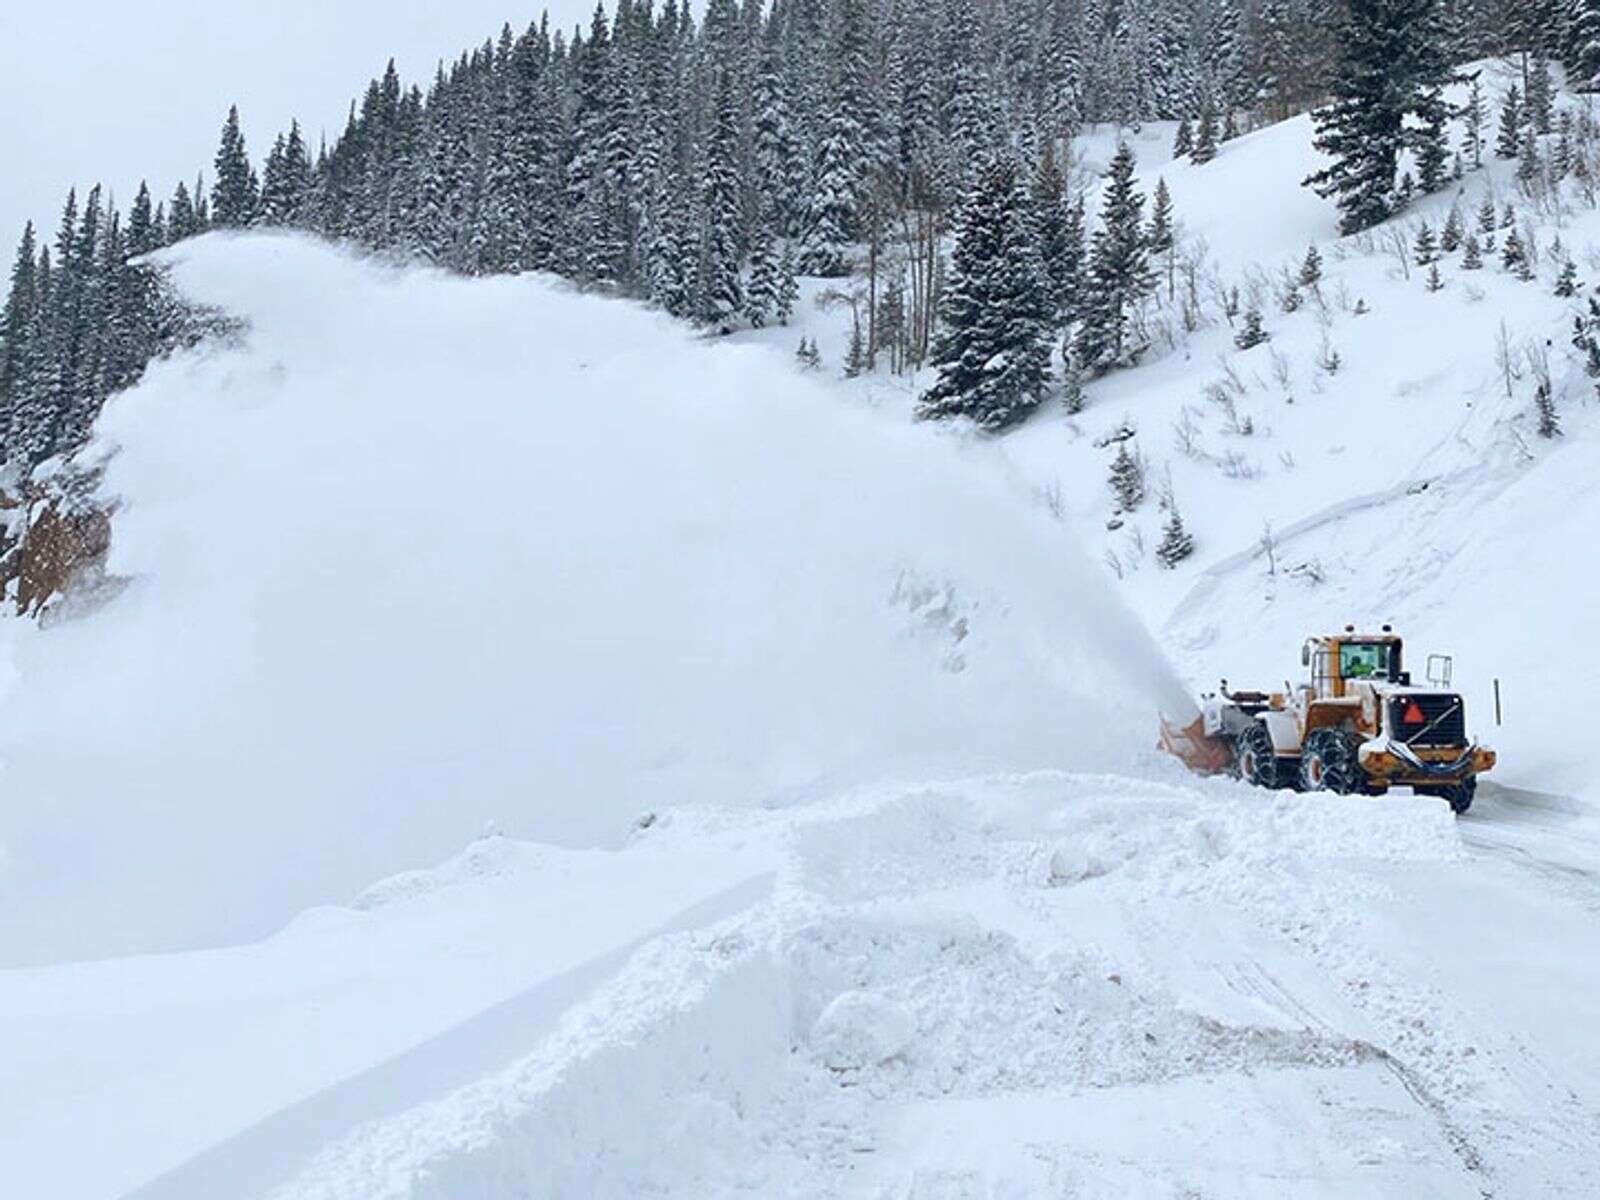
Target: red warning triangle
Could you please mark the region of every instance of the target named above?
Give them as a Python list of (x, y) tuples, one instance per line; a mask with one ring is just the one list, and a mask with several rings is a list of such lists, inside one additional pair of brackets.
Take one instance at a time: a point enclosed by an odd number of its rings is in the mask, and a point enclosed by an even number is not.
[(1418, 725), (1424, 723), (1426, 719), (1425, 715), (1419, 704), (1413, 699), (1406, 709), (1402, 718), (1404, 724), (1411, 725)]

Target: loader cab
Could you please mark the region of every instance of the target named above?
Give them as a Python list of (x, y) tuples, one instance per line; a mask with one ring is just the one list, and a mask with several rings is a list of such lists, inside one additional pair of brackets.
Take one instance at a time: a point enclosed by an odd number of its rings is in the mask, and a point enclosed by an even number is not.
[(1403, 670), (1403, 645), (1399, 637), (1387, 632), (1381, 635), (1358, 635), (1352, 627), (1339, 636), (1311, 638), (1303, 646), (1302, 661), (1311, 671), (1309, 690), (1314, 698), (1337, 699), (1346, 697), (1348, 684), (1360, 682), (1397, 683), (1408, 682)]

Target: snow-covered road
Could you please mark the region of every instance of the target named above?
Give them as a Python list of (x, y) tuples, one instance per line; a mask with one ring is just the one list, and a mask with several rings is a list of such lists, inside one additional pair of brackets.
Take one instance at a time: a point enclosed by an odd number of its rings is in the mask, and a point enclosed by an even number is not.
[[(355, 910), (298, 922), (262, 948), (301, 982), (290, 988), (274, 972), (222, 971), (233, 987), (191, 988), (196, 971), (240, 952), (7, 973), (8, 1023), (61, 1032), (9, 1068), (6, 1095), (72, 1094), (72, 1103), (41, 1109), (6, 1150), (10, 1180), (64, 1200), (212, 1198), (486, 1200), (526, 1196), (1099, 1197), (1589, 1197), (1600, 1187), (1600, 960), (1595, 947), (1595, 867), (1578, 815), (1551, 800), (1487, 787), (1481, 813), (1462, 823), (1432, 802), (1266, 795), (1227, 782), (1036, 773), (869, 788), (766, 814), (690, 808), (667, 813), (626, 848), (568, 860), (492, 838), (450, 865), (375, 889)], [(260, 1059), (229, 1065), (197, 1044), (190, 1088), (138, 1063), (161, 1029), (222, 1027), (247, 1012), (252, 1029), (342, 1027), (362, 1036), (262, 1042)], [(470, 914), (549, 911), (572, 944), (627, 909), (640, 920), (566, 973), (536, 946), (553, 944), (549, 921), (477, 923)], [(306, 982), (346, 961), (408, 983), (361, 998)], [(75, 997), (74, 1017), (48, 1026), (16, 1008), (18, 995)], [(629, 905), (562, 904), (574, 886), (626, 889)], [(77, 1154), (85, 1114), (97, 1112), (105, 1154)], [(141, 991), (89, 986), (87, 975), (144, 979)], [(692, 893), (669, 863), (700, 860)], [(139, 1004), (182, 987), (186, 1005)], [(648, 920), (655, 892), (675, 918)], [(419, 952), (431, 929), (444, 958)]]

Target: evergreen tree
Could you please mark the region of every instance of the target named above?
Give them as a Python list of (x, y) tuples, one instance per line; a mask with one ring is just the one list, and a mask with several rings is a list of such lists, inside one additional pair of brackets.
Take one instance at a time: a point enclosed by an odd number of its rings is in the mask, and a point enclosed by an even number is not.
[(763, 214), (756, 222), (752, 235), (749, 276), (744, 291), (744, 315), (753, 328), (762, 328), (770, 315), (778, 309), (782, 290), (781, 261), (773, 244), (771, 230), (773, 219)]
[(1335, 199), (1341, 212), (1340, 230), (1347, 234), (1361, 231), (1385, 220), (1395, 209), (1395, 177), (1401, 148), (1416, 144), (1418, 135), (1407, 129), (1407, 117), (1418, 113), (1428, 128), (1439, 103), (1437, 90), (1454, 80), (1443, 50), (1435, 35), (1433, 0), (1349, 0), (1336, 22), (1340, 58), (1331, 89), (1333, 102), (1313, 114), (1317, 148), (1335, 161), (1304, 181), (1325, 198)]
[(240, 125), (237, 106), (232, 106), (224, 124), (214, 164), (216, 173), (211, 196), (211, 219), (217, 225), (224, 227), (245, 227), (255, 220), (258, 199), (254, 177)]
[(1426, 266), (1436, 261), (1438, 256), (1438, 242), (1430, 225), (1423, 221), (1419, 226), (1413, 242), (1413, 261), (1419, 266)]
[(1429, 269), (1425, 281), (1426, 290), (1432, 293), (1436, 293), (1444, 288), (1445, 284), (1442, 275), (1439, 270), (1438, 262), (1436, 258), (1429, 263)]
[(1200, 115), (1194, 146), (1190, 154), (1191, 161), (1197, 165), (1203, 165), (1215, 159), (1217, 153), (1219, 132), (1215, 109), (1208, 97), (1203, 106)]
[(1416, 161), (1418, 181), (1423, 193), (1437, 192), (1449, 178), (1450, 150), (1446, 131), (1451, 109), (1444, 99), (1441, 89), (1435, 88), (1422, 93), (1416, 110), (1419, 124), (1409, 131)]
[(1541, 380), (1536, 390), (1535, 401), (1538, 435), (1543, 438), (1552, 439), (1561, 435), (1559, 415), (1553, 397), (1550, 385), (1547, 381)]
[(1069, 342), (1063, 349), (1063, 381), (1061, 397), (1064, 410), (1070, 415), (1076, 415), (1082, 411), (1086, 402), (1084, 373)]
[[(742, 306), (739, 233), (743, 192), (739, 171), (739, 140), (735, 72), (731, 46), (723, 50), (729, 57), (718, 67), (713, 104), (713, 124), (703, 161), (700, 199), (704, 222), (697, 284), (698, 316), (708, 325), (724, 329)], [(706, 20), (711, 21), (724, 6), (730, 27), (734, 19), (732, 0), (714, 0)]]
[(1032, 185), (1032, 200), (1036, 223), (1041, 262), (1053, 311), (1053, 320), (1060, 325), (1069, 321), (1072, 302), (1080, 281), (1083, 255), (1081, 209), (1075, 218), (1073, 205), (1067, 200), (1062, 174), (1057, 163), (1052, 142), (1047, 141), (1034, 169)]
[(150, 192), (146, 184), (142, 181), (130, 211), (126, 237), (126, 249), (130, 256), (137, 257), (158, 248), (161, 244), (155, 228), (155, 219)]
[(1093, 237), (1075, 350), (1085, 369), (1097, 373), (1122, 364), (1142, 351), (1142, 347), (1129, 344), (1129, 322), (1132, 308), (1152, 290), (1154, 282), (1148, 266), (1148, 249), (1143, 222), (1144, 197), (1137, 189), (1135, 156), (1127, 143), (1122, 143), (1112, 161), (1102, 195), (1101, 222)]
[(1172, 153), (1174, 159), (1181, 159), (1190, 155), (1194, 148), (1194, 131), (1188, 116), (1184, 116), (1180, 120), (1176, 130)]
[(1464, 232), (1460, 210), (1457, 204), (1452, 203), (1441, 232), (1439, 246), (1444, 253), (1453, 253), (1461, 247)]
[(1537, 134), (1549, 134), (1553, 128), (1554, 110), (1554, 93), (1547, 60), (1542, 53), (1533, 56), (1528, 66), (1528, 83), (1525, 102), (1525, 121)]
[(1146, 495), (1144, 469), (1142, 461), (1129, 451), (1129, 438), (1117, 442), (1117, 452), (1110, 469), (1109, 486), (1113, 496), (1115, 511), (1119, 513), (1132, 513), (1141, 505)]
[(1530, 270), (1530, 265), (1524, 245), (1517, 230), (1514, 226), (1507, 234), (1501, 253), (1501, 261), (1506, 270), (1520, 278), (1525, 278)]
[(10, 276), (6, 305), (0, 312), (0, 462), (8, 461), (10, 456), (7, 443), (22, 385), (22, 375), (29, 348), (28, 337), (33, 330), (39, 303), (37, 244), (33, 225), (30, 221), (25, 227)]
[(1578, 276), (1575, 262), (1570, 258), (1565, 258), (1561, 270), (1556, 282), (1554, 292), (1557, 297), (1566, 299), (1576, 296), (1581, 286)]
[(1035, 240), (1028, 193), (1017, 163), (1008, 155), (998, 155), (974, 173), (958, 218), (949, 280), (940, 309), (941, 329), (932, 354), (940, 377), (919, 403), (918, 415), (925, 419), (967, 416), (986, 429), (1000, 429), (1023, 418), (1041, 401), (1049, 376), (1049, 331), (1053, 313)]
[(1471, 80), (1468, 99), (1462, 113), (1463, 129), (1463, 148), (1465, 156), (1471, 161), (1474, 170), (1481, 169), (1483, 164), (1484, 130), (1487, 121), (1481, 83), (1478, 76), (1474, 75)]
[(1151, 214), (1146, 239), (1147, 249), (1151, 255), (1163, 255), (1173, 250), (1175, 243), (1175, 232), (1173, 220), (1173, 206), (1169, 190), (1163, 178), (1159, 178), (1152, 200)]
[(1480, 245), (1477, 235), (1473, 233), (1468, 233), (1463, 244), (1463, 255), (1461, 266), (1463, 270), (1474, 271), (1482, 268), (1483, 262)]
[(195, 235), (199, 230), (199, 224), (193, 203), (185, 183), (180, 181), (177, 185), (170, 205), (168, 219), (168, 238), (170, 243), (175, 243)]
[(1316, 245), (1312, 244), (1308, 248), (1306, 255), (1302, 263), (1298, 278), (1301, 286), (1310, 289), (1315, 289), (1323, 277), (1323, 259)]
[(1568, 75), (1570, 86), (1578, 92), (1589, 93), (1600, 91), (1600, 0), (1570, 0), (1568, 11)]
[(1508, 88), (1503, 101), (1495, 151), (1496, 155), (1503, 159), (1514, 159), (1520, 155), (1522, 147), (1522, 131), (1524, 116), (1521, 95), (1516, 85), (1512, 84)]
[(1175, 502), (1169, 502), (1168, 507), (1168, 516), (1164, 526), (1162, 539), (1156, 550), (1156, 557), (1162, 566), (1170, 570), (1192, 555), (1195, 547), (1193, 537), (1187, 532)]
[(797, 261), (791, 248), (786, 247), (780, 260), (779, 285), (774, 310), (780, 325), (787, 325), (799, 297), (799, 291), (797, 279)]
[(1477, 229), (1483, 241), (1483, 250), (1494, 252), (1498, 222), (1498, 217), (1492, 196), (1486, 194), (1477, 214)]
[(1244, 325), (1234, 337), (1236, 347), (1242, 351), (1247, 351), (1269, 340), (1271, 335), (1264, 329), (1262, 312), (1259, 307), (1252, 305), (1245, 312), (1243, 318)]
[(299, 223), (304, 217), (312, 186), (312, 168), (297, 121), (292, 123), (289, 132), (277, 139), (265, 165), (260, 203), (260, 218), (265, 224), (288, 225)]
[(867, 368), (867, 350), (859, 316), (853, 316), (852, 329), (844, 366), (844, 376), (848, 379), (858, 378)]
[(1532, 125), (1525, 127), (1516, 178), (1525, 186), (1531, 186), (1539, 177), (1542, 170), (1542, 162), (1540, 157), (1538, 136)]

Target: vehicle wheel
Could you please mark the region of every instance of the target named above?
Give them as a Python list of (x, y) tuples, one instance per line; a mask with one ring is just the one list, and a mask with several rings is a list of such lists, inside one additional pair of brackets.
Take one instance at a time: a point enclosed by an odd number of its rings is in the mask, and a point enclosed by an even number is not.
[(1460, 815), (1468, 812), (1474, 802), (1476, 787), (1476, 776), (1469, 776), (1451, 785), (1437, 790), (1433, 793), (1446, 799), (1455, 814)]
[(1359, 743), (1353, 735), (1337, 729), (1318, 729), (1305, 740), (1300, 763), (1300, 785), (1307, 792), (1326, 791), (1341, 794), (1355, 794), (1366, 791), (1367, 778), (1358, 761), (1357, 752)]
[(1237, 736), (1235, 747), (1235, 760), (1239, 777), (1256, 786), (1272, 790), (1287, 786), (1292, 773), (1284, 769), (1284, 762), (1276, 756), (1270, 735), (1265, 725), (1258, 721), (1253, 723)]

